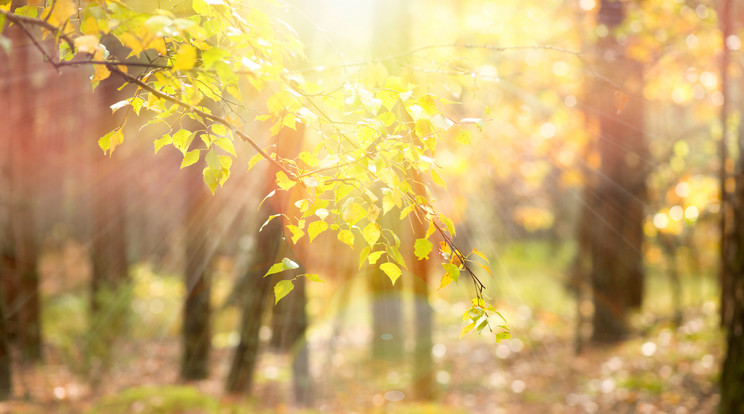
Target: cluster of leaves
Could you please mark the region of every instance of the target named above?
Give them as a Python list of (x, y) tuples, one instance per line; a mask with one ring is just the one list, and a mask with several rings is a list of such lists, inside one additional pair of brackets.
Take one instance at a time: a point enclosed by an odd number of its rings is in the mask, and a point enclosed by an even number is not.
[[(306, 80), (301, 71), (288, 70), (296, 62), (303, 60), (302, 44), (291, 27), (261, 7), (280, 4), (274, 1), (251, 2), (224, 0), (194, 0), (174, 3), (169, 10), (153, 9), (154, 5), (114, 0), (87, 1), (80, 10), (74, 0), (40, 1), (11, 11), (8, 0), (0, 7), (1, 17), (23, 28), (41, 28), (43, 36), (55, 37), (58, 58), (31, 39), (54, 67), (93, 65), (92, 87), (114, 74), (135, 88), (131, 97), (113, 105), (112, 109), (149, 117), (148, 124), (164, 123), (170, 131), (154, 142), (155, 151), (171, 145), (182, 153), (181, 169), (201, 162), (205, 183), (213, 192), (229, 178), (234, 159), (243, 155), (236, 152), (235, 140), (245, 141), (257, 152), (249, 161), (249, 171), (258, 161), (268, 161), (275, 172), (276, 188), (267, 198), (281, 191), (291, 192), (295, 208), (275, 215), (268, 220), (281, 216), (294, 244), (307, 236), (310, 243), (323, 232), (335, 232), (338, 240), (352, 248), (361, 248), (359, 263), (377, 266), (395, 283), (406, 267), (397, 231), (382, 225), (380, 218), (389, 213), (419, 221), (427, 231), (415, 241), (415, 256), (424, 261), (434, 249), (434, 233), (444, 240), (440, 249), (444, 271), (441, 287), (459, 279), (461, 271), (466, 271), (475, 283), (479, 315), (473, 326), (481, 332), (494, 309), (483, 305), (484, 286), (467, 265), (468, 258), (454, 246), (455, 227), (451, 219), (431, 207), (433, 197), (430, 183), (445, 187), (434, 160), (439, 141), (451, 139), (464, 145), (470, 142), (469, 120), (453, 121), (438, 109), (444, 102), (425, 88), (377, 68), (377, 77), (366, 85), (345, 79), (331, 87)], [(317, 132), (296, 158), (280, 154), (274, 139), (283, 129)], [(109, 155), (124, 141), (124, 123), (98, 140), (100, 148)], [(268, 138), (260, 141), (243, 132), (249, 122), (264, 123)], [(277, 302), (293, 289), (291, 279), (278, 283), (274, 293)], [(255, 120), (246, 120), (244, 102), (249, 96), (259, 108)], [(267, 275), (299, 267), (287, 258), (270, 269)], [(305, 275), (312, 280), (320, 280), (316, 275)]]

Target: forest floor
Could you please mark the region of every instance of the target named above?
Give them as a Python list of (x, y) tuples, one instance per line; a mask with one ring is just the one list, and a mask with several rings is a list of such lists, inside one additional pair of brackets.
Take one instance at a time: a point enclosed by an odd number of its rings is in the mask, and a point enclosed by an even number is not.
[[(577, 356), (572, 343), (544, 330), (540, 322), (522, 336), (518, 330), (514, 339), (495, 345), (475, 336), (459, 340), (455, 335), (434, 345), (435, 369), (432, 375), (437, 383), (432, 404), (411, 403), (406, 396), (411, 380), (407, 364), (376, 364), (363, 357), (366, 352), (350, 331), (335, 341), (336, 348), (343, 347), (345, 351), (330, 355), (317, 344), (311, 343), (311, 352), (318, 357), (313, 367), (316, 399), (310, 412), (497, 413), (714, 413), (718, 398), (716, 382), (719, 370), (721, 341), (714, 329), (708, 328), (715, 318), (712, 314), (690, 310), (686, 322), (677, 330), (662, 328), (612, 347), (586, 348)], [(108, 372), (90, 381), (74, 373), (55, 350), (47, 349), (45, 365), (20, 368), (15, 377), (16, 392), (13, 400), (0, 404), (0, 413), (130, 413), (304, 412), (290, 405), (288, 356), (270, 353), (261, 354), (254, 397), (247, 399), (222, 396), (222, 387), (231, 353), (226, 347), (212, 354), (213, 371), (210, 379), (178, 386), (179, 348), (177, 340), (169, 338), (158, 341), (121, 342), (117, 348), (117, 359)], [(537, 314), (536, 319), (551, 317)]]
[[(290, 355), (264, 350), (259, 357), (252, 397), (225, 396), (223, 387), (237, 337), (233, 331), (239, 318), (236, 310), (218, 309), (215, 320), (209, 379), (188, 383), (179, 381), (180, 351), (179, 338), (180, 278), (158, 275), (145, 267), (135, 270), (131, 321), (126, 335), (119, 334), (115, 344), (94, 356), (86, 352), (87, 329), (85, 284), (63, 275), (46, 275), (44, 325), (46, 340), (43, 365), (30, 366), (14, 365), (14, 394), (10, 401), (0, 403), (0, 413), (126, 414), (217, 413), (557, 413), (714, 413), (719, 398), (717, 385), (723, 342), (718, 323), (714, 281), (694, 276), (684, 279), (682, 324), (674, 327), (666, 279), (652, 275), (647, 284), (647, 306), (633, 318), (634, 335), (618, 345), (599, 347), (584, 346), (578, 355), (574, 341), (576, 304), (564, 289), (559, 266), (550, 267), (521, 251), (513, 261), (503, 259), (500, 292), (488, 292), (493, 297), (507, 298), (496, 304), (509, 321), (513, 338), (497, 344), (493, 336), (470, 333), (460, 340), (461, 315), (468, 307), (468, 287), (447, 288), (431, 295), (435, 318), (431, 401), (413, 402), (412, 384), (421, 378), (412, 378), (411, 357), (396, 363), (373, 362), (369, 357), (369, 311), (362, 282), (352, 286), (347, 294), (330, 293), (328, 284), (310, 285), (308, 308), (312, 322), (308, 341), (315, 396), (309, 408), (301, 409), (292, 405)], [(216, 304), (223, 300), (230, 284), (215, 285)], [(411, 316), (412, 298), (406, 297), (406, 317)], [(265, 342), (271, 334), (265, 327), (260, 334)], [(60, 267), (53, 261), (46, 266), (59, 272)], [(414, 332), (412, 322), (407, 322), (406, 332)], [(405, 346), (412, 350), (412, 337)], [(79, 262), (69, 251), (70, 261)]]

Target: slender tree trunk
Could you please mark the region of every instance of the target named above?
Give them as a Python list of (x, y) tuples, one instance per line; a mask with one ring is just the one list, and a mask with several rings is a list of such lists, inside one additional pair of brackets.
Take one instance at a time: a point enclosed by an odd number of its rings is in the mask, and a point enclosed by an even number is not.
[[(12, 371), (11, 358), (5, 308), (5, 295), (2, 282), (0, 285), (0, 401), (7, 399), (12, 395)], [(4, 269), (0, 268), (0, 275), (4, 275)], [(0, 262), (0, 266), (4, 266), (4, 263)]]
[[(414, 365), (413, 369), (414, 379), (414, 390), (415, 398), (422, 400), (431, 400), (435, 389), (434, 374), (434, 364), (432, 354), (433, 311), (429, 301), (429, 260), (419, 260), (414, 254), (410, 254), (411, 271), (415, 277), (413, 281), (415, 316), (415, 326)], [(413, 240), (425, 237), (426, 229), (423, 223), (418, 220), (416, 216), (410, 216), (413, 230)], [(424, 189), (420, 177), (416, 176), (417, 192), (423, 193)]]
[(723, 0), (720, 18), (722, 41), (722, 52), (720, 66), (721, 85), (720, 90), (723, 98), (720, 112), (721, 138), (719, 142), (719, 163), (720, 221), (719, 225), (720, 237), (720, 272), (721, 294), (720, 319), (722, 328), (728, 326), (733, 313), (734, 299), (732, 295), (734, 291), (730, 285), (731, 279), (726, 275), (731, 271), (725, 268), (729, 262), (727, 251), (730, 238), (728, 232), (729, 227), (727, 223), (734, 212), (731, 207), (726, 189), (726, 181), (729, 176), (726, 167), (728, 159), (728, 122), (730, 104), (729, 99), (729, 73), (730, 53), (726, 43), (727, 39), (732, 32), (731, 12), (732, 6), (732, 0)]
[(628, 331), (627, 315), (631, 309), (639, 307), (642, 301), (643, 283), (642, 252), (641, 246), (643, 239), (642, 223), (644, 217), (643, 208), (646, 197), (645, 173), (646, 146), (643, 133), (642, 65), (626, 56), (624, 46), (618, 43), (613, 33), (624, 20), (623, 2), (602, 0), (597, 22), (609, 28), (609, 35), (599, 39), (596, 48), (596, 54), (600, 60), (598, 70), (601, 76), (597, 81), (597, 92), (600, 132), (598, 143), (601, 163), (593, 205), (597, 220), (591, 228), (592, 248), (592, 285), (594, 300), (593, 332), (592, 341), (597, 342), (612, 342), (624, 339)]
[(2, 67), (6, 79), (17, 79), (7, 86), (7, 102), (9, 102), (7, 117), (3, 122), (7, 127), (7, 134), (2, 138), (8, 140), (10, 166), (9, 189), (9, 212), (8, 219), (10, 223), (9, 247), (7, 251), (11, 256), (11, 272), (5, 280), (10, 329), (14, 341), (18, 346), (24, 360), (34, 362), (40, 360), (42, 355), (41, 342), (38, 260), (38, 253), (34, 213), (34, 197), (36, 176), (34, 163), (36, 155), (35, 140), (35, 90), (29, 83), (18, 79), (27, 80), (32, 68), (29, 52), (33, 51), (28, 42), (16, 27), (10, 27), (6, 35), (12, 39), (14, 47), (10, 57)]
[[(403, 358), (404, 349), (402, 299), (402, 280), (393, 286), (389, 279), (380, 269), (375, 269), (370, 276), (370, 289), (372, 305), (373, 328), (371, 349), (373, 359), (397, 361)], [(402, 52), (408, 49), (409, 38), (406, 30), (408, 26), (407, 19), (407, 3), (394, 0), (383, 0), (375, 9), (374, 24), (376, 33), (372, 46), (375, 56), (382, 57)], [(397, 213), (393, 210), (379, 219), (383, 227), (395, 229), (401, 226), (390, 217)], [(385, 65), (390, 75), (400, 75), (400, 65), (393, 61), (386, 61)]]
[[(93, 169), (91, 181), (91, 242), (90, 253), (92, 265), (90, 303), (89, 332), (87, 338), (87, 357), (90, 363), (89, 370), (91, 384), (95, 386), (103, 378), (113, 362), (114, 354), (112, 348), (117, 339), (125, 332), (130, 302), (129, 289), (129, 266), (127, 254), (126, 225), (126, 172), (123, 167), (122, 154), (116, 153), (110, 157), (105, 156), (98, 148), (92, 148)], [(105, 107), (117, 101), (117, 83), (112, 80), (104, 80), (99, 86), (99, 102)], [(99, 124), (96, 131), (99, 137), (120, 126), (120, 120), (106, 113), (99, 115)]]
[[(721, 65), (721, 90), (724, 100), (721, 110), (722, 135), (721, 146), (721, 242), (722, 266), (721, 322), (726, 329), (726, 354), (723, 361), (720, 386), (721, 392), (721, 400), (718, 413), (725, 414), (744, 413), (744, 232), (744, 128), (740, 127), (738, 141), (738, 157), (735, 177), (735, 193), (729, 198), (725, 191), (725, 181), (727, 177), (725, 169), (728, 108), (729, 103), (728, 82), (728, 72), (729, 54), (726, 41), (731, 32), (731, 18), (732, 0), (724, 0), (722, 14), (723, 55)], [(732, 213), (732, 222), (730, 226), (731, 236), (727, 237), (726, 217), (728, 212)]]
[[(727, 271), (724, 275), (725, 286), (730, 290), (728, 294), (730, 302), (730, 314), (726, 321), (726, 353), (722, 366), (722, 372), (720, 385), (721, 391), (721, 402), (719, 408), (720, 414), (744, 413), (744, 357), (744, 157), (740, 156), (737, 167), (736, 182), (736, 189), (731, 201), (734, 205), (733, 222), (731, 226), (732, 234), (727, 247), (727, 262), (725, 267)], [(744, 151), (744, 136), (739, 136), (739, 151)]]
[[(270, 296), (271, 279), (263, 276), (275, 262), (283, 234), (283, 228), (281, 219), (275, 219), (270, 222), (258, 233), (252, 262), (238, 287), (239, 291), (238, 300), (242, 308), (242, 318), (240, 328), (240, 342), (235, 350), (226, 383), (226, 391), (232, 393), (249, 393), (252, 385), (259, 347), (259, 335), (266, 298)], [(263, 223), (281, 210), (275, 196), (265, 201), (259, 211), (259, 223)], [(276, 189), (275, 181), (276, 169), (272, 166), (268, 166), (266, 173), (266, 184), (265, 193), (267, 194)]]
[(201, 177), (201, 171), (197, 168), (192, 168), (188, 177), (186, 196), (187, 216), (185, 235), (185, 258), (186, 262), (185, 273), (186, 295), (183, 311), (183, 347), (181, 371), (181, 378), (188, 380), (195, 380), (208, 378), (209, 354), (211, 346), (211, 331), (210, 327), (211, 309), (210, 305), (211, 287), (210, 274), (211, 270), (208, 231), (211, 217), (208, 213), (208, 208), (211, 197)]

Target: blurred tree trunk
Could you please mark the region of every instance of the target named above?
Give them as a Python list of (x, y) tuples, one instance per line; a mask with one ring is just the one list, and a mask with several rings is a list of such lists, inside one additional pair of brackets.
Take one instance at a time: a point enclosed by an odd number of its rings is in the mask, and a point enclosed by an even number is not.
[[(413, 284), (415, 317), (414, 373), (414, 394), (416, 399), (423, 400), (432, 400), (435, 385), (433, 373), (434, 367), (432, 352), (433, 312), (429, 300), (429, 275), (428, 260), (419, 260), (414, 254), (410, 254), (411, 271), (414, 275)], [(412, 215), (411, 219), (413, 231), (413, 240), (425, 237), (426, 227), (417, 217)], [(417, 177), (417, 191), (423, 194), (424, 190), (419, 177)]]
[[(114, 357), (112, 347), (117, 338), (123, 335), (125, 331), (130, 301), (129, 290), (129, 264), (127, 254), (126, 225), (126, 171), (123, 164), (121, 151), (107, 158), (98, 148), (93, 148), (93, 160), (91, 200), (91, 238), (90, 253), (92, 265), (90, 301), (90, 319), (86, 354), (90, 361), (89, 372), (93, 386), (97, 384), (110, 367)], [(119, 93), (116, 88), (120, 85), (114, 80), (107, 79), (98, 86), (99, 101), (105, 108), (118, 101)], [(99, 137), (122, 125), (120, 118), (104, 113), (99, 115), (96, 131)]]
[[(309, 372), (309, 352), (305, 336), (308, 325), (306, 310), (307, 301), (306, 292), (306, 281), (304, 277), (294, 280), (294, 290), (272, 308), (272, 336), (269, 344), (271, 348), (284, 352), (291, 352), (293, 380), (293, 392), (295, 403), (306, 407), (312, 398), (311, 387), (312, 383)], [(277, 149), (283, 157), (296, 157), (300, 152), (304, 138), (305, 130), (303, 126), (298, 125), (296, 130), (286, 128), (281, 131), (278, 138)], [(287, 252), (281, 257), (288, 257), (298, 262), (299, 268), (289, 272), (284, 276), (280, 275), (272, 276), (272, 285), (282, 279), (290, 279), (305, 273), (305, 269), (302, 264), (302, 260), (309, 249), (307, 242), (304, 240), (295, 245), (283, 240), (281, 250)], [(302, 196), (295, 193), (299, 189), (295, 187), (289, 192), (281, 192), (275, 196), (280, 206), (278, 210), (290, 216), (297, 216), (301, 214), (294, 205), (294, 200)]]
[[(6, 317), (5, 295), (2, 282), (0, 284), (0, 401), (7, 399), (12, 395), (12, 364), (9, 345), (9, 338)], [(0, 262), (0, 276), (4, 276), (4, 262)]]
[(594, 306), (592, 341), (597, 342), (612, 342), (624, 339), (627, 333), (627, 315), (631, 309), (640, 307), (643, 292), (642, 241), (643, 206), (646, 199), (646, 175), (644, 163), (647, 153), (643, 130), (642, 65), (628, 57), (624, 46), (617, 42), (614, 32), (624, 20), (625, 14), (622, 2), (602, 0), (597, 21), (609, 29), (609, 34), (597, 40), (596, 49), (598, 78), (595, 85), (595, 96), (600, 128), (598, 147), (601, 162), (592, 196), (587, 202), (592, 208), (593, 215), (584, 218), (592, 221), (590, 228), (592, 266), (591, 277)]
[(34, 362), (40, 360), (42, 355), (41, 340), (37, 235), (34, 214), (34, 199), (36, 174), (35, 162), (37, 148), (35, 144), (36, 120), (35, 96), (37, 92), (28, 80), (36, 59), (31, 62), (33, 50), (30, 43), (15, 26), (8, 29), (4, 35), (10, 37), (13, 45), (10, 57), (0, 60), (0, 74), (2, 78), (15, 80), (10, 82), (3, 82), (4, 94), (7, 111), (2, 139), (7, 140), (9, 168), (8, 187), (8, 231), (5, 249), (9, 266), (4, 277), (8, 316), (8, 329), (13, 341), (19, 348), (24, 360)]
[(727, 275), (733, 271), (726, 268), (730, 261), (728, 255), (729, 242), (737, 243), (736, 234), (729, 234), (728, 222), (734, 213), (731, 207), (739, 200), (729, 200), (726, 188), (726, 182), (728, 178), (727, 165), (729, 160), (728, 151), (728, 121), (730, 105), (729, 80), (729, 74), (730, 52), (726, 44), (728, 38), (732, 32), (732, 0), (724, 0), (720, 3), (722, 7), (720, 21), (722, 40), (722, 52), (720, 66), (720, 74), (721, 78), (720, 89), (723, 98), (720, 110), (721, 138), (719, 142), (719, 158), (720, 162), (719, 171), (720, 215), (719, 229), (720, 233), (720, 258), (721, 262), (720, 271), (721, 296), (720, 301), (720, 319), (722, 327), (727, 327), (733, 314), (734, 303), (733, 288), (730, 284), (732, 279)]
[[(268, 223), (257, 235), (251, 264), (236, 288), (238, 292), (238, 301), (242, 309), (242, 315), (240, 329), (240, 342), (235, 350), (226, 383), (226, 391), (232, 393), (248, 393), (251, 388), (260, 343), (259, 332), (262, 322), (262, 317), (266, 298), (270, 296), (271, 279), (263, 276), (276, 261), (280, 244), (283, 236), (283, 227), (281, 218), (275, 218)], [(258, 211), (258, 220), (259, 226), (266, 222), (271, 216), (280, 213), (280, 205), (276, 195), (265, 200)], [(276, 167), (270, 164), (267, 166), (264, 193), (268, 194), (276, 190)]]
[[(385, 273), (375, 267), (370, 276), (370, 282), (369, 286), (371, 294), (373, 323), (372, 342), (372, 355), (374, 359), (394, 361), (402, 359), (404, 350), (402, 300), (402, 282), (393, 285)], [(375, 57), (382, 58), (406, 51), (409, 46), (407, 11), (408, 3), (394, 0), (383, 0), (375, 7), (374, 38), (372, 47)], [(382, 226), (393, 229), (400, 228), (400, 223), (396, 223), (391, 217), (397, 212), (394, 210), (379, 219)], [(385, 61), (388, 74), (396, 76), (400, 75), (401, 69), (400, 65), (394, 61)]]
[[(744, 231), (744, 128), (740, 124), (738, 140), (738, 159), (736, 164), (735, 193), (728, 198), (725, 190), (726, 170), (725, 172), (727, 127), (729, 98), (728, 87), (728, 76), (729, 54), (727, 44), (728, 37), (731, 32), (731, 16), (732, 0), (725, 0), (722, 5), (722, 23), (723, 55), (721, 63), (721, 89), (724, 100), (721, 110), (722, 135), (721, 146), (721, 242), (722, 266), (721, 322), (726, 329), (726, 354), (723, 361), (720, 386), (721, 392), (721, 400), (718, 413), (725, 414), (744, 413)], [(731, 237), (727, 236), (726, 214), (732, 212), (732, 222), (729, 228)]]
[(211, 293), (211, 254), (208, 244), (209, 224), (212, 218), (208, 211), (211, 198), (208, 188), (203, 181), (201, 170), (193, 165), (187, 174), (186, 206), (187, 214), (185, 226), (185, 268), (184, 272), (186, 289), (186, 295), (183, 310), (183, 325), (182, 334), (183, 348), (181, 370), (181, 378), (188, 380), (195, 380), (207, 378), (209, 373), (209, 356), (211, 341), (210, 319), (211, 315), (210, 297)]

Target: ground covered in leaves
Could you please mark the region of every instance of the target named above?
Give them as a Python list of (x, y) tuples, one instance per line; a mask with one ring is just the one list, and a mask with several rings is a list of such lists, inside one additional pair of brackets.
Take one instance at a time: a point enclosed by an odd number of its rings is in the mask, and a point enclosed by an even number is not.
[[(411, 359), (390, 363), (373, 362), (369, 357), (369, 308), (363, 281), (335, 288), (322, 284), (310, 285), (308, 309), (312, 322), (308, 337), (314, 388), (314, 403), (305, 409), (292, 405), (290, 361), (292, 356), (264, 350), (260, 356), (253, 396), (226, 396), (222, 391), (232, 351), (238, 339), (234, 330), (240, 315), (236, 309), (218, 307), (215, 317), (210, 379), (186, 384), (178, 380), (180, 349), (178, 341), (181, 287), (178, 276), (159, 275), (145, 265), (135, 270), (130, 323), (125, 335), (119, 332), (114, 345), (93, 356), (85, 350), (91, 334), (87, 328), (85, 287), (68, 276), (52, 274), (65, 269), (52, 259), (45, 271), (44, 327), (46, 338), (44, 365), (32, 366), (15, 365), (13, 399), (0, 403), (0, 413), (147, 413), (430, 413), (714, 413), (719, 398), (717, 384), (722, 353), (722, 336), (718, 328), (715, 284), (710, 280), (692, 276), (684, 279), (682, 323), (675, 327), (664, 277), (652, 274), (648, 282), (646, 305), (633, 319), (634, 335), (621, 344), (603, 347), (584, 346), (578, 355), (574, 338), (576, 303), (563, 287), (559, 267), (549, 267), (523, 253), (505, 256), (501, 264), (502, 282), (491, 294), (509, 322), (514, 338), (497, 344), (493, 336), (471, 333), (458, 340), (462, 324), (459, 316), (469, 307), (467, 286), (457, 286), (433, 293), (431, 302), (435, 312), (434, 358), (432, 401), (413, 401)], [(215, 303), (222, 303), (231, 286), (216, 275)], [(411, 322), (413, 298), (405, 297), (407, 332), (414, 332)], [(261, 330), (262, 341), (270, 339), (270, 329)], [(75, 251), (63, 254), (74, 264)], [(407, 349), (413, 349), (413, 338), (407, 338)], [(103, 326), (93, 334), (104, 335)]]

